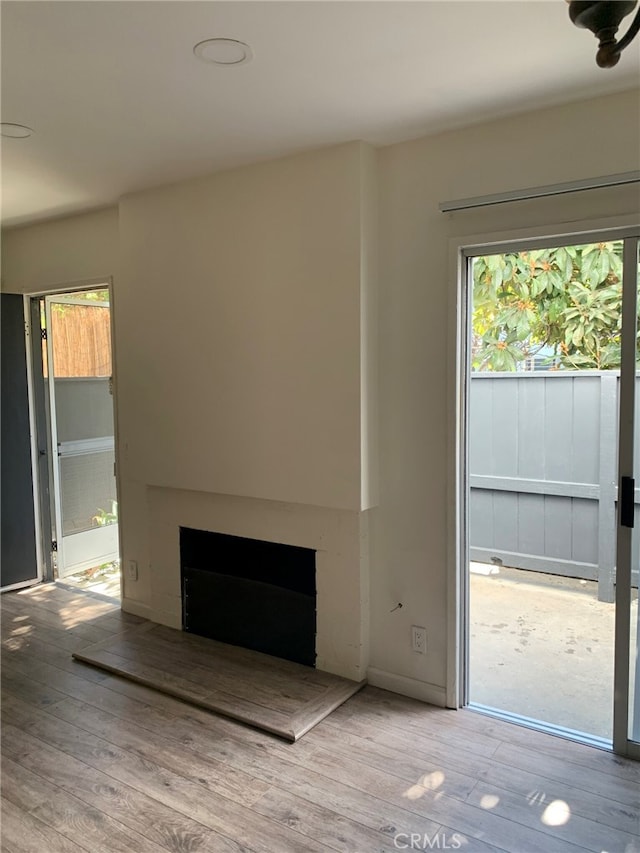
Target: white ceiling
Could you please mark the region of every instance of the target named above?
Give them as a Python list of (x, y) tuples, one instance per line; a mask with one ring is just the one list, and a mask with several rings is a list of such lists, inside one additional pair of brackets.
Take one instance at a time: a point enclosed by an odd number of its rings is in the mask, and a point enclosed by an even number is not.
[[(280, 2), (276, 0), (97, 2), (90, 0), (3, 0), (1, 7), (2, 121), (30, 125), (36, 133), (26, 140), (2, 139), (2, 207), (4, 224), (15, 224), (110, 204), (126, 192), (313, 147), (361, 138), (378, 146), (523, 110), (631, 88), (640, 80), (638, 45), (629, 48), (616, 69), (602, 70), (595, 66), (596, 38), (571, 24), (564, 0), (423, 1)], [(250, 43), (254, 61), (238, 67), (218, 67), (197, 62), (191, 50), (198, 41), (225, 36)]]

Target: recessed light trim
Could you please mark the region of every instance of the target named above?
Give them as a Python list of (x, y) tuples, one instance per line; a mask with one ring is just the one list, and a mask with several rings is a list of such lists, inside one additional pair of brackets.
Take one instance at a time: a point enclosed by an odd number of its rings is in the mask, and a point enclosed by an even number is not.
[(227, 38), (211, 38), (198, 43), (193, 49), (195, 56), (204, 62), (221, 66), (235, 66), (248, 63), (253, 57), (253, 53), (249, 45), (239, 40)]
[(0, 136), (7, 138), (12, 138), (21, 139), (30, 137), (34, 133), (33, 129), (20, 124), (8, 122), (2, 122), (0, 125)]

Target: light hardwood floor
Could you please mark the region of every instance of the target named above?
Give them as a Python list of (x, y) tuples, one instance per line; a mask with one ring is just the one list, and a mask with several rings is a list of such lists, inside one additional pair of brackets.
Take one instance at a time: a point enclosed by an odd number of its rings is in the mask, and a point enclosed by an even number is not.
[(329, 850), (356, 853), (407, 850), (513, 851), (517, 853), (567, 853), (585, 850), (631, 853), (640, 850), (640, 764), (466, 711), (445, 711), (369, 687), (345, 703), (298, 742), (291, 744), (72, 660), (71, 652), (125, 630), (138, 620), (94, 596), (49, 586), (2, 596), (2, 850), (8, 853), (97, 853), (117, 851), (195, 853), (312, 853)]
[(290, 742), (296, 741), (365, 685), (365, 681), (359, 683), (303, 665), (148, 622), (73, 653), (74, 658), (201, 707), (277, 735)]

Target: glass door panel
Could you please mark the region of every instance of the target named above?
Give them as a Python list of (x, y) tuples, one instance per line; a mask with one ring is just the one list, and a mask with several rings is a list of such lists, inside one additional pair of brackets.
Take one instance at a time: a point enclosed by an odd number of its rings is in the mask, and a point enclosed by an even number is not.
[[(640, 627), (638, 607), (640, 535), (640, 275), (638, 230), (629, 228), (554, 248), (507, 244), (498, 255), (468, 250), (469, 336), (465, 513), (467, 543), (463, 607), (466, 614), (464, 703), (508, 719), (602, 746), (612, 745), (617, 753), (640, 759)], [(603, 611), (602, 638), (596, 629)]]
[(469, 631), (468, 701), (473, 707), (600, 745), (611, 744), (613, 729), (617, 445), (623, 240), (576, 243), (541, 248), (518, 245), (503, 253), (471, 256), (470, 364), (468, 410), (469, 534), (468, 599)]
[(116, 560), (118, 556), (117, 499), (116, 494), (113, 407), (110, 384), (112, 368), (111, 361), (110, 311), (108, 302), (99, 297), (109, 294), (96, 293), (94, 299), (87, 298), (88, 293), (46, 298), (47, 353), (51, 426), (54, 452), (54, 496), (58, 553), (58, 576), (62, 577)]

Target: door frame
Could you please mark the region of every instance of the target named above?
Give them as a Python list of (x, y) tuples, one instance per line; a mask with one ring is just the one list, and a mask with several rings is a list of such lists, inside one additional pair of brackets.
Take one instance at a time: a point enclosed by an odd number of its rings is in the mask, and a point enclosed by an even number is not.
[[(28, 350), (28, 385), (29, 415), (32, 425), (32, 461), (37, 458), (38, 450), (37, 445), (38, 437), (44, 437), (46, 442), (47, 466), (32, 465), (32, 473), (34, 485), (34, 500), (39, 502), (48, 489), (51, 496), (54, 485), (54, 461), (53, 454), (58, 451), (52, 446), (52, 430), (49, 424), (42, 422), (42, 413), (39, 417), (37, 413), (35, 387), (41, 382), (43, 389), (47, 381), (40, 362), (41, 371), (36, 373), (28, 343), (30, 334), (35, 341), (31, 318), (31, 306), (48, 297), (61, 297), (60, 301), (72, 300), (75, 293), (97, 290), (108, 290), (110, 311), (110, 335), (112, 366), (112, 398), (114, 414), (114, 435), (116, 455), (115, 475), (116, 479), (116, 495), (120, 495), (119, 467), (117, 463), (118, 441), (117, 395), (113, 291), (113, 280), (111, 276), (78, 281), (24, 294), (25, 314), (25, 332)], [(45, 530), (46, 519), (36, 506), (37, 517), (36, 528), (36, 539), (39, 543), (40, 553), (40, 581), (50, 582), (54, 581), (53, 563), (55, 555), (52, 549), (52, 540), (57, 533), (55, 516), (51, 516)], [(118, 550), (122, 553), (121, 527), (118, 523)], [(41, 336), (39, 326), (37, 337)], [(50, 503), (53, 507), (53, 496)]]
[[(622, 320), (621, 365), (618, 442), (619, 459), (618, 464), (618, 482), (620, 495), (623, 476), (634, 478), (636, 400), (637, 320), (639, 254), (640, 234), (625, 241), (623, 261)], [(640, 744), (631, 740), (629, 729), (631, 611), (631, 584), (633, 528), (622, 524), (618, 512), (616, 536), (616, 563), (619, 568), (617, 572), (615, 629), (613, 750), (617, 753), (640, 759)], [(639, 685), (635, 684), (635, 697), (640, 697)], [(634, 714), (639, 713), (636, 706)]]
[[(61, 465), (62, 452), (58, 438), (57, 401), (55, 383), (55, 367), (53, 353), (52, 311), (54, 305), (73, 305), (92, 308), (99, 307), (110, 309), (110, 302), (84, 300), (75, 298), (73, 294), (64, 293), (44, 296), (47, 333), (47, 354), (50, 421), (49, 425), (50, 455), (54, 489), (52, 498), (53, 520), (58, 559), (58, 580), (97, 564), (92, 560), (78, 559), (83, 551), (81, 543), (93, 542), (94, 550), (97, 543), (101, 542), (104, 562), (111, 557), (110, 547), (113, 543), (113, 531), (108, 527), (94, 529), (64, 537), (62, 522), (62, 498)], [(76, 556), (75, 560), (69, 556), (75, 552)], [(68, 568), (71, 563), (73, 570)], [(75, 540), (72, 544), (71, 537)], [(111, 324), (111, 313), (109, 319)]]
[[(469, 357), (470, 353), (471, 296), (468, 286), (468, 268), (472, 257), (485, 254), (497, 254), (515, 249), (528, 249), (597, 242), (604, 237), (611, 241), (640, 237), (640, 225), (636, 216), (624, 216), (611, 219), (556, 224), (496, 233), (475, 234), (453, 238), (449, 242), (449, 266), (452, 284), (449, 302), (449, 326), (452, 342), (448, 350), (447, 379), (451, 390), (448, 401), (448, 426), (447, 563), (447, 635), (446, 706), (452, 708), (461, 708), (467, 704), (468, 692), (469, 630), (468, 624), (469, 600), (468, 564), (469, 560), (468, 454), (469, 450), (468, 422), (470, 383)], [(623, 746), (619, 731), (614, 733), (614, 750), (637, 758), (634, 746), (626, 738)], [(618, 622), (620, 584), (616, 584), (616, 633)], [(616, 678), (621, 678), (622, 665), (616, 663), (619, 655), (615, 654)]]

